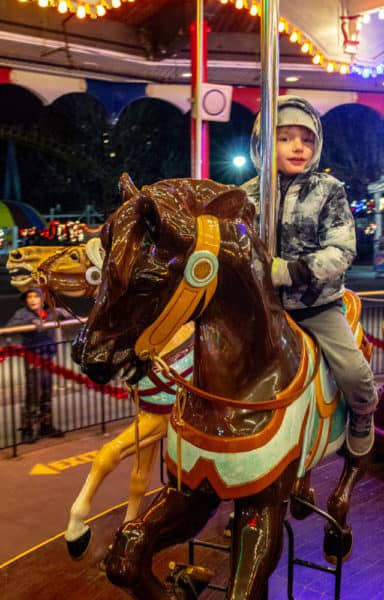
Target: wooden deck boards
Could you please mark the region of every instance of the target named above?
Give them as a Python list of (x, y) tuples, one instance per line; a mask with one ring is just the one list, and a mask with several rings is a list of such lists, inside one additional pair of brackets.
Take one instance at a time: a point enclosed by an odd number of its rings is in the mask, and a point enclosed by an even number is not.
[[(124, 509), (120, 508), (92, 522), (93, 539), (89, 552), (83, 560), (75, 562), (68, 557), (63, 538), (56, 539), (0, 569), (0, 596), (2, 600), (30, 600), (36, 598), (43, 600), (128, 600), (132, 597), (126, 592), (115, 587), (109, 582), (99, 566), (106, 549), (123, 517)], [(357, 484), (350, 513), (350, 520), (354, 534), (354, 549), (351, 559), (344, 565), (341, 600), (380, 600), (384, 599), (384, 459), (376, 457), (366, 476)], [(295, 567), (294, 600), (333, 600), (334, 576), (301, 567)], [(294, 530), (297, 555), (304, 559), (323, 562), (321, 557), (323, 521), (319, 516), (311, 516), (304, 521), (296, 521), (289, 517)], [(334, 457), (322, 463), (312, 474), (318, 506), (326, 509), (326, 500), (336, 483), (342, 467), (341, 459)], [(215, 572), (215, 583), (225, 586), (228, 570), (228, 553), (197, 547), (195, 551), (196, 563), (211, 567)], [(279, 564), (270, 581), (269, 600), (285, 600), (287, 596), (287, 539), (285, 535), (284, 550)], [(232, 506), (231, 502), (224, 502), (199, 537), (217, 543), (226, 543), (222, 533)], [(157, 556), (154, 563), (155, 571), (161, 577), (167, 573), (169, 560), (188, 562), (188, 545), (184, 544), (164, 551)], [(29, 504), (29, 510), (37, 513), (28, 515), (28, 519), (44, 519), (44, 495)], [(225, 597), (223, 593), (207, 589), (201, 596), (202, 600), (218, 600)], [(0, 542), (7, 545), (9, 556), (13, 556), (11, 535)], [(13, 502), (18, 502), (21, 516), (23, 509), (23, 498), (13, 498)]]

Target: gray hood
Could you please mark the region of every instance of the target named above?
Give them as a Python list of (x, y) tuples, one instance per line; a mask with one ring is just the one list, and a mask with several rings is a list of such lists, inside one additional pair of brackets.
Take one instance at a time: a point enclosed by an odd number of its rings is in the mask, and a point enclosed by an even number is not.
[[(313, 158), (308, 164), (304, 172), (307, 173), (315, 171), (318, 167), (322, 149), (323, 138), (322, 127), (319, 114), (312, 106), (312, 105), (303, 98), (291, 95), (278, 96), (277, 109), (277, 126), (292, 125), (302, 125), (310, 129), (315, 135), (315, 149)], [(255, 120), (251, 136), (250, 145), (250, 153), (251, 159), (257, 171), (260, 172), (261, 167), (260, 144), (260, 111)]]

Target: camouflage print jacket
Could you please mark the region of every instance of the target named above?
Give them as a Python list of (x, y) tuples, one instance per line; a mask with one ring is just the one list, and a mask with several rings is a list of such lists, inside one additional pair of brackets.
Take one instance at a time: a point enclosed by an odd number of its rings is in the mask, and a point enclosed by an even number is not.
[[(356, 245), (354, 220), (342, 184), (329, 174), (316, 172), (304, 177), (298, 176), (289, 185), (284, 197), (280, 197), (277, 224), (277, 255), (288, 261), (304, 261), (311, 272), (311, 281), (306, 283), (295, 282), (291, 288), (282, 288), (282, 298), (284, 307), (288, 310), (307, 308), (313, 306), (321, 306), (339, 299), (344, 293), (344, 275), (354, 258)], [(259, 178), (258, 176), (242, 185), (256, 208), (256, 214), (260, 209)]]
[[(315, 136), (315, 149), (313, 157), (303, 172), (293, 177), (289, 177), (279, 174), (278, 182), (276, 248), (276, 255), (287, 261), (293, 285), (281, 288), (281, 295), (284, 307), (288, 310), (304, 309), (323, 306), (340, 298), (344, 291), (344, 275), (356, 255), (356, 242), (354, 221), (342, 183), (327, 173), (317, 171), (322, 147), (322, 129), (319, 115), (304, 98), (286, 95), (278, 98), (277, 112), (289, 106), (301, 109), (311, 117)], [(258, 173), (261, 167), (260, 144), (260, 113), (256, 118), (251, 137), (251, 157)], [(259, 175), (242, 186), (255, 205), (257, 216), (260, 212)]]

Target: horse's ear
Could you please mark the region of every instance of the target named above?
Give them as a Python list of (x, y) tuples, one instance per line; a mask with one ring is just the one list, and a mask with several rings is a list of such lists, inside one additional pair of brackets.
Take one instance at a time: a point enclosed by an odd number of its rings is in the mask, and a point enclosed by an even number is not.
[(136, 187), (128, 173), (123, 173), (120, 178), (118, 187), (119, 191), (122, 196), (122, 201), (124, 202), (128, 200), (133, 196), (139, 192), (138, 188)]
[(172, 240), (174, 248), (190, 244), (194, 238), (195, 232), (195, 221), (190, 212), (188, 206), (185, 201), (184, 194), (181, 194), (176, 186), (165, 181), (143, 187), (140, 191), (138, 197), (138, 211), (155, 243), (159, 243), (160, 238)]
[(239, 188), (234, 187), (219, 194), (205, 206), (205, 211), (221, 219), (229, 219), (244, 218), (252, 224), (254, 217), (254, 207), (248, 200), (246, 192)]
[(151, 195), (145, 193), (145, 186), (139, 194), (139, 212), (145, 223), (153, 240), (157, 242), (160, 236), (161, 220), (157, 204), (151, 196)]

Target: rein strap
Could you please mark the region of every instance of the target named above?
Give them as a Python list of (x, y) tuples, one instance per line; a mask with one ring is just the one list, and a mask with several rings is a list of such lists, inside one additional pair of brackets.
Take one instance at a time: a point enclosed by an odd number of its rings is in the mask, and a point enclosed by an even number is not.
[[(321, 359), (321, 351), (318, 341), (314, 338), (315, 357), (314, 366), (311, 376), (304, 386), (295, 385), (295, 380), (300, 381), (301, 377), (300, 368), (294, 380), (287, 390), (283, 390), (267, 401), (257, 403), (238, 400), (213, 394), (195, 386), (179, 374), (176, 370), (171, 367), (164, 369), (164, 364), (162, 364), (163, 369), (162, 373), (164, 377), (176, 384), (201, 398), (217, 403), (239, 408), (251, 409), (255, 411), (273, 410), (287, 407), (290, 404), (311, 385), (318, 373)], [(301, 365), (307, 364), (308, 354), (307, 346), (302, 338), (303, 342), (302, 346)], [(289, 319), (291, 326), (296, 325)], [(300, 329), (296, 326), (295, 328)]]

